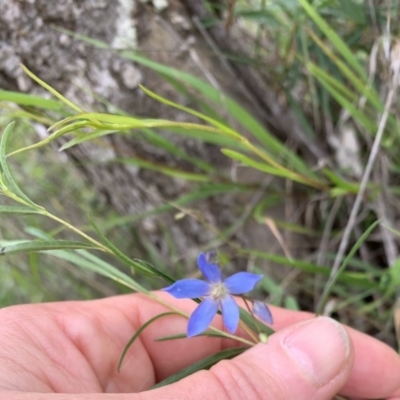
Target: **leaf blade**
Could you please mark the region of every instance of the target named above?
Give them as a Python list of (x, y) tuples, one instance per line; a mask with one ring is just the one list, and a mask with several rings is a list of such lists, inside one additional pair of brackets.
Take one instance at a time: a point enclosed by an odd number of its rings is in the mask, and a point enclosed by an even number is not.
[(26, 241), (19, 243), (3, 246), (0, 250), (0, 256), (7, 255), (15, 254), (28, 253), (42, 251), (54, 250), (79, 249), (96, 249), (96, 247), (90, 244), (85, 243), (76, 241), (57, 240), (51, 241)]
[(18, 196), (27, 203), (36, 208), (41, 208), (25, 195), (14, 180), (12, 176), (7, 162), (6, 147), (10, 136), (13, 131), (14, 126), (16, 122), (10, 122), (6, 127), (3, 133), (0, 143), (0, 163), (3, 173), (8, 185), (8, 189)]
[(239, 348), (233, 348), (225, 350), (199, 361), (186, 368), (183, 369), (175, 374), (170, 376), (162, 381), (153, 386), (152, 389), (156, 389), (176, 382), (180, 380), (201, 370), (207, 370), (220, 361), (223, 360), (231, 359), (244, 352), (246, 349), (244, 346)]

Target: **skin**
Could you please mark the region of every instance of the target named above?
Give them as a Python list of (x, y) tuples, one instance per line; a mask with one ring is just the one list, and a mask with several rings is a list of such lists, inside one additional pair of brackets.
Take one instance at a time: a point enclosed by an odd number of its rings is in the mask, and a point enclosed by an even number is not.
[[(168, 311), (164, 306), (139, 294), (134, 294), (98, 300), (24, 305), (10, 307), (0, 310), (0, 391), (8, 393), (5, 398), (13, 400), (47, 399), (52, 400), (83, 399), (117, 400), (188, 399), (271, 399), (276, 400), (289, 398), (306, 399), (331, 399), (338, 392), (355, 399), (372, 398), (400, 399), (400, 359), (394, 351), (384, 344), (366, 335), (347, 327), (343, 329), (330, 319), (322, 318), (315, 319), (310, 313), (292, 311), (271, 307), (276, 332), (266, 344), (259, 344), (233, 360), (220, 362), (209, 371), (201, 371), (175, 384), (147, 392), (152, 385), (198, 360), (226, 348), (239, 346), (234, 341), (203, 337), (163, 342), (154, 341), (157, 337), (184, 332), (188, 323), (183, 317), (171, 316), (158, 320), (144, 331), (128, 352), (120, 373), (115, 370), (122, 350), (134, 332), (144, 323), (156, 315)], [(327, 382), (318, 385), (288, 357), (283, 345), (290, 335), (306, 327), (310, 345), (315, 340), (321, 340), (320, 329), (329, 325), (343, 330), (339, 336), (348, 349), (341, 368), (335, 376)], [(197, 305), (189, 300), (177, 300), (165, 293), (159, 293), (160, 297), (188, 313)], [(221, 327), (221, 320), (216, 316), (215, 327)]]

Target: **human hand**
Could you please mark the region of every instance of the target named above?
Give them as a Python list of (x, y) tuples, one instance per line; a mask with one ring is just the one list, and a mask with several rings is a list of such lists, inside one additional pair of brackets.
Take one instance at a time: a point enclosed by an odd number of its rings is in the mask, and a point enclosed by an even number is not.
[[(185, 332), (187, 321), (181, 317), (172, 316), (158, 320), (147, 328), (128, 351), (120, 374), (115, 370), (122, 350), (134, 332), (149, 319), (167, 310), (164, 306), (142, 295), (135, 294), (91, 301), (69, 302), (14, 306), (0, 310), (0, 392), (0, 397), (12, 400), (51, 399), (57, 400), (80, 399), (90, 400), (165, 399), (310, 399), (331, 399), (338, 393), (356, 398), (400, 398), (400, 360), (394, 351), (379, 341), (327, 318), (313, 318), (312, 314), (285, 310), (272, 307), (276, 332), (266, 344), (259, 344), (232, 360), (220, 362), (209, 371), (201, 371), (172, 385), (149, 391), (152, 385), (198, 360), (228, 347), (238, 346), (234, 341), (203, 336), (190, 339), (156, 342), (157, 337)], [(175, 300), (163, 292), (158, 295), (189, 313), (197, 305), (189, 300)], [(222, 328), (222, 322), (218, 316), (214, 325)]]

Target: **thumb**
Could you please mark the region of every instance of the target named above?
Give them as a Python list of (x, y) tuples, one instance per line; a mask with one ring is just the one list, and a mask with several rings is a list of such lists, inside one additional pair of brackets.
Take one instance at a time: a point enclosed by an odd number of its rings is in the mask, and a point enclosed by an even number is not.
[(272, 335), (267, 344), (259, 344), (232, 360), (223, 361), (214, 366), (210, 371), (201, 371), (175, 384), (143, 394), (143, 399), (211, 399), (209, 398), (252, 400), (268, 398), (272, 400), (297, 399), (330, 399), (338, 393), (349, 377), (353, 361), (353, 350), (351, 341), (345, 329), (338, 322), (326, 317), (320, 317), (293, 325)]

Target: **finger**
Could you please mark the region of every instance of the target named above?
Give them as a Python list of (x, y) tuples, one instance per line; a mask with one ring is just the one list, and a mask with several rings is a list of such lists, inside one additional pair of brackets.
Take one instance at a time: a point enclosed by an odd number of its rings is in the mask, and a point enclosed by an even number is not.
[[(400, 360), (398, 354), (392, 349), (384, 343), (374, 339), (368, 335), (346, 326), (345, 327), (353, 341), (355, 361), (350, 376), (341, 393), (348, 396), (368, 399), (371, 398), (379, 398), (391, 396), (395, 393), (400, 397), (400, 391), (395, 391), (400, 388)], [(298, 321), (310, 319), (315, 317), (312, 313), (304, 312), (297, 312), (274, 307), (270, 307), (274, 318), (274, 328), (278, 330), (291, 325), (291, 321)]]
[(391, 393), (390, 398), (389, 400), (400, 400), (400, 389), (396, 390), (395, 392)]

